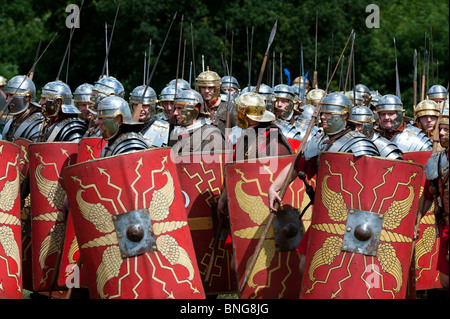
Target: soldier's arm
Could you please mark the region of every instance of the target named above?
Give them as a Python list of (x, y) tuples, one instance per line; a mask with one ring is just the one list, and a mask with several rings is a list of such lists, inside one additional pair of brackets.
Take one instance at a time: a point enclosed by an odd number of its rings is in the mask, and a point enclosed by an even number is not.
[[(292, 165), (292, 163), (288, 165), (281, 171), (272, 184), (269, 188), (268, 193), (269, 208), (272, 210), (276, 210), (274, 206), (277, 201), (280, 205), (282, 205), (282, 201), (278, 193), (287, 177), (287, 176)], [(295, 168), (294, 171), (289, 182), (289, 184), (294, 181), (297, 175), (297, 172)]]

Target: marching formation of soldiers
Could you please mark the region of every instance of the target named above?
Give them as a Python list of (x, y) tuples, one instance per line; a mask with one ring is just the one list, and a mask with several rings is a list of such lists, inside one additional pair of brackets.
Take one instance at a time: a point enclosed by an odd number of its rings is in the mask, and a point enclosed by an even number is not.
[[(92, 84), (81, 84), (74, 91), (63, 81), (51, 81), (43, 87), (40, 100), (37, 103), (36, 88), (30, 77), (18, 75), (7, 81), (0, 77), (2, 88), (0, 155), (6, 142), (26, 141), (26, 151), (13, 163), (18, 167), (19, 161), (31, 161), (32, 145), (38, 146), (46, 143), (79, 143), (94, 138), (99, 148), (93, 162), (100, 166), (104, 159), (111, 162), (127, 156), (164, 149), (171, 154), (173, 160), (195, 154), (229, 154), (227, 163), (235, 163), (259, 160), (267, 157), (288, 157), (292, 160), (271, 177), (267, 188), (261, 191), (266, 194), (268, 211), (277, 211), (286, 202), (279, 190), (295, 181), (300, 173), (306, 173), (306, 180), (314, 181), (317, 188), (321, 185), (321, 197), (316, 193), (314, 208), (321, 201), (325, 202), (325, 190), (332, 191), (326, 180), (340, 174), (342, 179), (348, 172), (330, 173), (323, 180), (318, 179), (323, 154), (346, 153), (357, 166), (360, 158), (383, 158), (383, 163), (412, 162), (409, 153), (421, 154), (425, 178), (420, 193), (417, 191), (418, 206), (409, 206), (405, 212), (413, 215), (414, 223), (408, 228), (415, 236), (409, 240), (410, 245), (416, 243), (416, 254), (421, 246), (419, 225), (431, 206), (436, 231), (430, 240), (437, 243), (434, 284), (448, 291), (448, 158), (449, 158), (449, 112), (448, 91), (441, 85), (433, 85), (428, 91), (426, 98), (414, 107), (414, 119), (405, 118), (405, 108), (399, 96), (393, 94), (382, 95), (360, 83), (350, 92), (327, 92), (317, 87), (311, 87), (308, 78), (298, 77), (292, 85), (279, 84), (272, 87), (259, 83), (257, 86), (241, 89), (237, 79), (230, 75), (222, 77), (208, 68), (197, 76), (193, 90), (187, 81), (176, 79), (170, 83), (157, 95), (154, 89), (145, 85), (136, 86), (126, 99), (125, 87), (116, 78), (105, 75)], [(0, 184), (0, 268), (8, 270), (0, 273), (0, 298), (18, 298), (26, 285), (21, 273), (28, 271), (21, 255), (16, 267), (8, 260), (18, 248), (25, 255), (23, 240), (11, 245), (10, 240), (18, 237), (8, 237), (9, 218), (7, 217), (13, 206), (7, 207), (6, 196), (7, 184)], [(238, 213), (234, 212), (231, 203), (236, 197), (241, 207), (244, 207), (233, 191), (243, 184), (226, 185), (215, 198), (217, 215), (207, 217), (213, 220), (219, 219), (223, 228), (226, 223), (232, 230), (225, 231), (224, 245), (220, 252), (214, 243), (216, 235), (224, 230), (214, 225), (214, 236), (203, 240), (211, 242), (207, 256), (220, 255), (225, 251), (232, 256), (225, 266), (241, 273), (250, 267), (249, 260), (237, 260), (230, 247), (234, 245), (235, 225), (229, 216)], [(324, 224), (315, 224), (315, 219), (295, 248), (299, 280), (279, 280), (287, 285), (295, 286), (297, 296), (307, 276), (314, 284), (305, 292), (302, 290), (303, 297), (321, 285), (314, 276), (318, 267), (331, 266), (338, 254), (343, 254), (340, 248), (334, 257), (319, 264), (318, 251), (313, 251), (312, 241), (316, 238), (311, 234)], [(87, 272), (97, 273), (97, 280), (88, 279), (92, 298), (91, 284), (101, 297), (121, 296), (112, 285), (107, 293), (105, 284), (108, 280), (116, 280), (123, 290), (134, 291), (139, 286), (125, 285), (127, 275), (111, 270), (105, 276), (99, 269), (89, 269), (93, 264), (88, 259), (93, 257), (83, 251), (88, 243), (78, 243), (82, 257), (76, 260)], [(27, 199), (35, 182), (42, 194), (42, 187), (51, 187), (38, 178), (48, 169), (43, 159), (37, 167), (31, 166), (20, 176), (19, 212), (31, 207)], [(77, 210), (70, 203), (78, 203), (79, 209), (86, 220), (82, 194), (92, 188), (79, 181), (81, 188), (71, 194), (68, 188), (62, 198), (63, 205), (56, 207), (63, 213), (58, 221), (70, 219)], [(159, 271), (190, 263), (179, 261), (178, 264), (166, 255), (160, 240), (165, 235), (156, 236), (156, 247), (170, 263), (164, 263), (158, 256)], [(178, 241), (180, 260), (185, 252), (195, 271), (206, 263)], [(206, 284), (201, 288), (195, 285), (191, 271), (188, 276), (175, 276), (178, 284), (188, 281), (193, 292), (209, 293)], [(396, 280), (409, 288), (403, 291), (403, 295), (394, 295), (400, 291), (399, 285), (392, 290), (392, 298), (404, 298), (413, 290), (410, 286), (416, 277)], [(50, 281), (50, 288), (26, 288), (42, 292), (56, 290), (58, 274), (38, 279)], [(167, 195), (185, 194), (184, 183), (176, 181)], [(389, 275), (380, 251), (380, 273), (383, 281)], [(31, 228), (21, 227), (24, 237), (33, 235), (36, 217), (31, 222)], [(265, 297), (258, 294), (258, 289), (270, 289), (270, 283), (261, 284), (248, 297)], [(261, 230), (267, 224), (263, 221), (257, 224), (260, 230), (254, 230), (253, 239), (261, 238)], [(79, 236), (85, 230), (74, 220), (75, 233)], [(384, 174), (381, 169), (366, 167), (373, 175)], [(137, 269), (139, 253), (126, 258), (128, 264), (133, 258)], [(177, 297), (177, 288), (167, 289), (169, 297)], [(132, 173), (118, 166), (115, 173), (129, 175)], [(125, 188), (135, 189), (137, 184), (130, 178)], [(158, 277), (154, 271), (152, 279), (159, 285), (165, 277)], [(221, 292), (237, 292), (236, 283)], [(150, 211), (154, 234), (157, 220)], [(408, 272), (409, 264), (402, 267), (401, 277)], [(58, 262), (52, 267), (54, 274), (63, 263)], [(62, 254), (62, 242), (53, 251)], [(263, 247), (269, 269), (268, 248)], [(3, 179), (8, 180), (9, 171), (2, 171)], [(63, 180), (62, 169), (55, 181)], [(129, 235), (130, 242), (142, 240)], [(148, 179), (153, 179), (153, 172), (146, 172)], [(45, 259), (39, 256), (41, 266), (45, 266)], [(3, 288), (13, 286), (14, 294)], [(152, 200), (161, 195), (153, 191)], [(255, 253), (257, 265), (262, 257)], [(250, 275), (254, 287), (256, 275)], [(256, 209), (257, 201), (248, 203)], [(37, 152), (33, 156), (37, 158), (44, 153)], [(2, 166), (9, 167), (9, 162), (2, 162)], [(234, 175), (245, 174), (237, 169)], [(300, 154), (297, 157), (299, 146), (303, 143)], [(188, 226), (194, 231), (187, 215)], [(238, 281), (245, 286), (240, 274)], [(386, 281), (383, 289), (390, 290)], [(71, 176), (74, 181), (82, 175)], [(413, 254), (414, 245), (407, 252)], [(415, 266), (421, 273), (423, 266)], [(351, 173), (357, 183), (357, 174)], [(295, 207), (300, 213), (304, 207)], [(223, 169), (216, 175), (224, 175)], [(329, 276), (333, 268), (327, 268)], [(143, 295), (151, 298), (159, 295)], [(44, 242), (38, 244), (42, 250)]]

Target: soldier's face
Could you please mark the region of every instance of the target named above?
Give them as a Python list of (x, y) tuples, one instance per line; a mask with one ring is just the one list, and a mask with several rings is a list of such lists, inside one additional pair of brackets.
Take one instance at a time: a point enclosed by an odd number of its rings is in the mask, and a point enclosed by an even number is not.
[(176, 119), (178, 124), (181, 125), (181, 124), (185, 118), (184, 117), (182, 114), (182, 112), (185, 108), (185, 106), (181, 104), (175, 104), (174, 107), (174, 111), (173, 115)]
[(445, 146), (446, 144), (448, 148), (449, 132), (449, 125), (447, 124), (440, 124), (439, 127), (439, 133), (440, 141), (441, 145)]
[(81, 112), (83, 117), (87, 120), (91, 120), (92, 118), (92, 114), (89, 110), (89, 105), (92, 103), (88, 102), (79, 102), (78, 101), (77, 106)]
[(436, 124), (438, 117), (436, 116), (425, 115), (425, 116), (420, 117), (419, 120), (422, 127), (425, 132), (429, 132), (433, 130)]
[(363, 128), (363, 124), (359, 123), (357, 124), (355, 124), (355, 131), (360, 132), (362, 132)]
[(379, 118), (379, 123), (381, 128), (389, 130), (390, 129), (393, 127), (395, 119), (397, 115), (397, 112), (395, 111), (380, 111), (378, 112)]
[(321, 113), (320, 118), (321, 118), (322, 126), (324, 129), (325, 132), (328, 127), (328, 118), (329, 120), (332, 116), (332, 114), (330, 113)]
[(233, 93), (236, 92), (236, 89), (232, 87), (223, 87), (222, 90), (227, 93), (231, 93), (229, 94), (231, 95), (235, 94)]
[(209, 101), (211, 100), (213, 96), (215, 91), (215, 87), (200, 87), (200, 93), (205, 101)]
[(173, 111), (174, 102), (172, 101), (165, 101), (161, 103), (163, 104), (162, 105), (164, 109), (165, 114), (167, 115), (171, 115), (172, 109)]

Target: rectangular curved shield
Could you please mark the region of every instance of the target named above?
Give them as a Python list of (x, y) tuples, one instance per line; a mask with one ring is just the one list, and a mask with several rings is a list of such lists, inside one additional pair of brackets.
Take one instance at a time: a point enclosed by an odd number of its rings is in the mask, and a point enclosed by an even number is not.
[(85, 269), (91, 298), (119, 298), (126, 299), (205, 298), (183, 203), (181, 190), (178, 182), (176, 168), (169, 148), (159, 148), (107, 157), (74, 165), (65, 169), (64, 176), (76, 234)]
[(319, 168), (313, 213), (306, 256), (306, 268), (302, 278), (301, 299), (402, 299), (406, 297), (407, 286), (417, 205), (422, 180), (423, 166), (405, 161), (367, 156), (355, 157), (349, 153), (324, 152), (320, 155)]

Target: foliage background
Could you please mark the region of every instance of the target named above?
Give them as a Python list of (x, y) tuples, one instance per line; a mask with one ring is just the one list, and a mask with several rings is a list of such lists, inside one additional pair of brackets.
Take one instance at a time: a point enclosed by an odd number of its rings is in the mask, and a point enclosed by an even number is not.
[[(421, 77), (424, 63), (425, 33), (429, 39), (431, 25), (433, 40), (433, 63), (429, 66), (428, 87), (435, 83), (447, 87), (449, 64), (448, 54), (449, 44), (449, 4), (448, 0), (424, 1), (412, 0), (380, 1), (344, 0), (338, 1), (286, 0), (122, 0), (114, 33), (109, 58), (109, 73), (124, 84), (127, 99), (132, 89), (143, 82), (143, 59), (152, 38), (151, 71), (174, 13), (178, 14), (155, 72), (151, 85), (158, 94), (169, 81), (175, 79), (180, 29), (180, 15), (184, 15), (183, 38), (186, 42), (184, 79), (189, 80), (189, 65), (192, 60), (190, 22), (193, 27), (196, 74), (201, 71), (201, 55), (205, 60), (206, 65), (223, 77), (224, 73), (221, 54), (230, 62), (231, 50), (231, 32), (234, 32), (233, 62), (232, 75), (238, 79), (242, 88), (248, 85), (247, 38), (246, 26), (254, 31), (251, 84), (255, 86), (267, 44), (269, 34), (274, 22), (278, 19), (278, 30), (269, 55), (276, 51), (275, 84), (280, 82), (279, 53), (283, 51), (283, 68), (289, 69), (292, 80), (300, 74), (300, 44), (303, 44), (305, 72), (314, 73), (315, 18), (318, 11), (318, 47), (317, 68), (319, 76), (319, 87), (325, 88), (329, 55), (333, 69), (352, 29), (356, 32), (355, 51), (356, 82), (365, 84), (372, 90), (377, 90), (382, 94), (395, 93), (395, 66), (393, 36), (396, 40), (402, 99), (408, 115), (412, 114), (413, 53), (415, 48), (421, 56), (418, 65), (418, 82)], [(72, 3), (80, 5), (82, 1), (66, 0), (0, 0), (0, 74), (8, 79), (17, 74), (26, 74), (31, 68), (39, 40), (43, 41), (41, 51), (57, 31), (59, 35), (36, 67), (34, 81), (39, 93), (41, 87), (56, 78), (68, 41), (70, 32), (65, 23), (70, 12), (65, 11), (67, 5)], [(73, 91), (82, 83), (94, 83), (101, 74), (105, 56), (105, 35), (104, 26), (107, 21), (110, 35), (118, 0), (85, 0), (81, 13), (80, 28), (75, 31), (71, 45), (68, 82)], [(380, 28), (366, 28), (366, 6), (372, 3), (378, 5), (380, 10)], [(331, 90), (338, 90), (339, 68), (331, 85)], [(263, 82), (271, 84), (267, 67)], [(64, 66), (60, 79), (65, 81), (66, 74)], [(344, 62), (344, 77), (347, 69), (347, 58)], [(333, 51), (331, 55), (331, 41), (333, 37)], [(287, 83), (285, 75), (282, 82)]]

